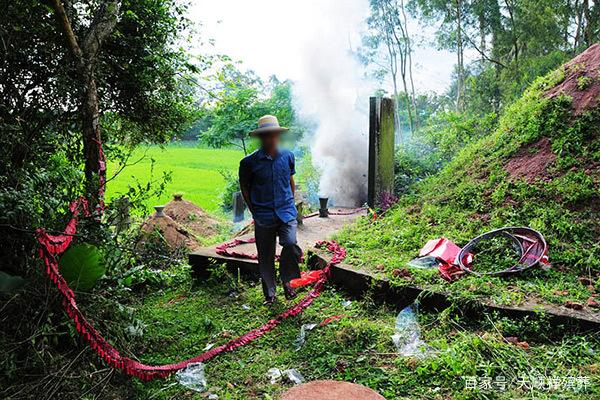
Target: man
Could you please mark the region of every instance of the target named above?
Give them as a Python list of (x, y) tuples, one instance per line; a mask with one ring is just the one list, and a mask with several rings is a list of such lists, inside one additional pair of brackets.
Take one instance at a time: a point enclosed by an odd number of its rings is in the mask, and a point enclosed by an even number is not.
[(297, 224), (297, 212), (294, 201), (295, 185), (293, 176), (295, 172), (295, 157), (289, 150), (279, 148), (281, 134), (289, 130), (280, 126), (275, 116), (265, 115), (258, 120), (258, 128), (249, 134), (260, 139), (260, 148), (240, 161), (239, 178), (242, 194), (255, 222), (255, 234), (259, 268), (266, 305), (271, 305), (276, 299), (275, 259), (276, 237), (279, 236), (279, 243), (282, 247), (280, 262), (280, 277), (283, 283), (285, 297), (289, 300), (297, 296), (290, 284), (290, 279), (300, 278), (299, 261), (303, 251), (298, 247), (296, 238)]

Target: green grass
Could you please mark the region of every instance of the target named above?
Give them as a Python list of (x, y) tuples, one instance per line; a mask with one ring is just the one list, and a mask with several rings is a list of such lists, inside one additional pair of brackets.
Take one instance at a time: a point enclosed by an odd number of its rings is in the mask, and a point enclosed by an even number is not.
[[(572, 119), (570, 111), (572, 100), (563, 96), (550, 99), (543, 96), (544, 92), (565, 77), (559, 70), (538, 81), (514, 104), (508, 108), (500, 120), (498, 128), (480, 140), (467, 146), (439, 173), (415, 185), (385, 217), (373, 222), (364, 219), (340, 234), (339, 239), (348, 251), (348, 263), (385, 274), (397, 285), (417, 284), (426, 289), (447, 293), (459, 301), (474, 299), (491, 300), (500, 304), (520, 304), (526, 302), (564, 304), (567, 300), (584, 304), (600, 286), (599, 210), (597, 206), (600, 196), (598, 185), (600, 174), (598, 168), (589, 168), (600, 163), (600, 144), (597, 127), (600, 123), (600, 107)], [(489, 230), (505, 226), (528, 226), (540, 231), (547, 240), (552, 268), (548, 271), (537, 268), (509, 277), (489, 277), (465, 276), (452, 283), (444, 281), (436, 271), (411, 270), (412, 280), (392, 276), (395, 269), (405, 268), (408, 261), (417, 256), (419, 251), (428, 240), (443, 236), (460, 245)], [(505, 168), (506, 161), (520, 149), (542, 138), (550, 138), (552, 150), (557, 157), (546, 179), (529, 182), (511, 177)], [(582, 284), (580, 278), (591, 279), (595, 289)], [(586, 311), (593, 313), (598, 311), (586, 306)], [(503, 268), (489, 264), (487, 268)]]
[[(421, 311), (418, 316), (421, 324), (423, 339), (431, 349), (430, 355), (423, 359), (398, 356), (390, 337), (393, 333), (397, 309), (382, 305), (376, 305), (368, 298), (354, 301), (347, 307), (342, 306), (345, 295), (330, 287), (300, 316), (288, 319), (273, 331), (254, 342), (208, 361), (205, 369), (209, 392), (217, 394), (220, 399), (275, 399), (291, 385), (286, 383), (271, 384), (266, 375), (269, 368), (296, 368), (307, 380), (330, 379), (356, 382), (374, 389), (389, 399), (510, 399), (593, 398), (600, 394), (596, 372), (600, 362), (600, 344), (597, 337), (572, 335), (556, 339), (556, 333), (541, 321), (513, 321), (484, 313), (478, 321), (463, 320), (450, 309), (441, 313)], [(164, 363), (175, 362), (201, 353), (207, 344), (220, 344), (261, 325), (291, 304), (281, 301), (272, 311), (261, 305), (262, 297), (260, 286), (234, 286), (235, 279), (217, 275), (211, 280), (198, 283), (189, 282), (147, 296), (133, 314), (146, 325), (143, 339), (130, 349), (146, 363)], [(174, 377), (147, 383), (134, 380), (131, 396), (139, 399), (202, 398), (206, 396), (192, 392), (178, 384)], [(585, 377), (589, 382), (585, 394), (570, 390), (520, 389), (516, 383), (522, 376), (533, 380), (538, 378)], [(465, 389), (465, 380), (474, 375), (479, 379), (505, 377), (508, 383), (505, 391)], [(303, 323), (319, 323), (329, 316), (341, 314), (348, 317), (309, 332), (304, 346), (297, 352), (293, 344)], [(505, 342), (503, 337), (518, 336), (520, 341), (527, 341), (530, 346), (527, 350)], [(234, 287), (239, 291), (238, 298), (228, 295)]]
[[(243, 156), (243, 152), (232, 149), (212, 149), (189, 146), (172, 145), (164, 148), (153, 146), (136, 149), (130, 161), (135, 161), (146, 155), (145, 159), (138, 163), (127, 167), (113, 180), (109, 181), (107, 185), (107, 198), (110, 199), (127, 192), (129, 186), (138, 182), (142, 184), (160, 178), (164, 172), (172, 172), (172, 181), (167, 184), (165, 192), (159, 197), (155, 197), (146, 203), (150, 211), (152, 206), (166, 203), (172, 198), (172, 194), (179, 192), (184, 194), (184, 199), (191, 201), (211, 213), (219, 213), (219, 197), (225, 186), (225, 182), (218, 170), (237, 171), (239, 161)], [(108, 178), (119, 167), (115, 163), (108, 163)], [(156, 161), (152, 171), (152, 160)]]

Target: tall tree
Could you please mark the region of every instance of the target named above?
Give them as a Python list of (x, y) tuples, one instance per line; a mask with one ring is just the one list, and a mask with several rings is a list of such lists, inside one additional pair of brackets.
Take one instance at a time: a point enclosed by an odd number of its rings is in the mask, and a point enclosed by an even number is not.
[(54, 10), (58, 24), (65, 37), (65, 42), (74, 60), (81, 87), (82, 96), (80, 106), (82, 135), (85, 161), (85, 174), (87, 182), (87, 190), (94, 205), (97, 201), (98, 174), (102, 173), (101, 164), (103, 162), (99, 148), (101, 141), (101, 134), (99, 118), (99, 106), (98, 91), (96, 79), (96, 69), (101, 48), (107, 37), (114, 31), (118, 18), (121, 2), (117, 0), (100, 3), (92, 15), (91, 25), (78, 38), (75, 33), (71, 22), (65, 10), (62, 0), (51, 0), (50, 4)]
[[(99, 127), (103, 127), (102, 137), (108, 157), (117, 157), (122, 146), (132, 147), (141, 142), (164, 143), (174, 136), (188, 122), (193, 111), (192, 92), (182, 79), (193, 71), (202, 60), (192, 64), (181, 48), (188, 24), (179, 0), (121, 0), (119, 9), (110, 8), (112, 1), (84, 0), (57, 3), (50, 0), (3, 1), (3, 17), (0, 21), (0, 129), (3, 133), (0, 137), (0, 224), (27, 228), (52, 225), (55, 217), (59, 221), (66, 203), (85, 190), (95, 193), (97, 178), (97, 143)], [(31, 235), (16, 235), (14, 231), (8, 231), (17, 243), (14, 247), (16, 254), (34, 246), (23, 246), (17, 237), (28, 243)], [(63, 30), (64, 17), (68, 21), (73, 35), (67, 36)], [(91, 181), (78, 172), (84, 167), (92, 177)], [(81, 53), (70, 43), (68, 37), (74, 37)], [(16, 266), (28, 258), (22, 256), (14, 258)], [(91, 66), (86, 54), (96, 60)]]
[(283, 126), (291, 127), (291, 136), (298, 138), (302, 136), (304, 128), (298, 123), (294, 109), (292, 105), (291, 82), (287, 81), (280, 82), (276, 77), (271, 77), (266, 84), (251, 71), (243, 72), (237, 69), (235, 65), (228, 63), (215, 75), (220, 87), (215, 93), (215, 99), (204, 109), (204, 114), (210, 117), (209, 125), (200, 133), (199, 138), (205, 143), (212, 147), (218, 147), (234, 146), (243, 150), (246, 155), (251, 149), (249, 132), (256, 128), (257, 119), (266, 114), (272, 114), (278, 117), (279, 123)]
[(464, 0), (454, 0), (450, 1), (434, 0), (414, 0), (411, 6), (422, 19), (428, 22), (437, 21), (441, 22), (440, 28), (437, 33), (437, 39), (440, 47), (452, 50), (456, 52), (456, 82), (455, 105), (457, 110), (463, 110), (463, 97), (465, 77), (464, 51), (465, 49), (464, 26), (466, 18), (466, 14), (469, 4)]
[[(408, 120), (409, 129), (412, 133), (418, 124), (417, 120), (414, 81), (412, 75), (412, 42), (409, 34), (407, 17), (403, 0), (370, 0), (371, 13), (367, 21), (369, 32), (363, 39), (363, 45), (368, 49), (361, 54), (364, 62), (382, 66), (382, 71), (391, 77), (393, 92), (397, 105), (397, 125), (399, 126), (400, 101), (404, 104)], [(399, 80), (402, 84), (403, 91), (400, 93)]]

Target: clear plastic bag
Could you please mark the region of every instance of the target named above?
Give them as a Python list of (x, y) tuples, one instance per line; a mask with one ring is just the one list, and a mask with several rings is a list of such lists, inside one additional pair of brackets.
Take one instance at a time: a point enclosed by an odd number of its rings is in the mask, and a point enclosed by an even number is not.
[(283, 379), (293, 384), (299, 384), (304, 383), (305, 379), (299, 371), (295, 369), (287, 369), (282, 371), (277, 368), (272, 368), (267, 371), (267, 376), (269, 379), (271, 384), (275, 384), (279, 382)]
[(197, 392), (202, 392), (206, 390), (207, 384), (204, 371), (205, 367), (203, 363), (190, 363), (186, 368), (181, 370), (176, 373), (176, 377), (179, 383), (189, 389), (193, 390)]
[(282, 376), (281, 370), (277, 368), (270, 368), (267, 372), (267, 376), (269, 379), (271, 384), (274, 384), (281, 380)]
[(301, 373), (295, 369), (287, 369), (282, 372), (282, 374), (286, 377), (289, 382), (295, 384), (299, 384), (304, 383), (305, 379)]
[(421, 330), (416, 315), (414, 305), (410, 305), (402, 310), (397, 317), (395, 327), (395, 333), (391, 337), (394, 344), (399, 354), (408, 357), (424, 357), (428, 351), (428, 346), (421, 340)]
[(300, 332), (294, 343), (296, 352), (297, 351), (301, 349), (301, 348), (304, 344), (306, 340), (306, 332), (312, 330), (318, 325), (314, 323), (312, 324), (303, 324), (301, 327)]
[(431, 256), (422, 257), (416, 258), (410, 261), (407, 265), (412, 268), (421, 269), (431, 269), (438, 268), (441, 264), (439, 260), (435, 257)]

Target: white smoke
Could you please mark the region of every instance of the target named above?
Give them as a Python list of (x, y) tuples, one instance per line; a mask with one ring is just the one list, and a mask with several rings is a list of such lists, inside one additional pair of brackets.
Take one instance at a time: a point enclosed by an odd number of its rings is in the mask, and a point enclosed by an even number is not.
[(294, 87), (294, 94), (300, 117), (312, 120), (317, 124), (316, 132), (309, 132), (306, 138), (310, 143), (314, 165), (321, 173), (318, 196), (330, 198), (332, 204), (348, 206), (360, 205), (366, 201), (367, 189), (368, 147), (368, 99), (374, 86), (364, 78), (364, 70), (352, 55), (351, 46), (360, 44), (357, 36), (360, 32), (363, 21), (368, 12), (368, 3), (360, 1), (347, 2), (338, 0), (327, 2), (319, 2), (319, 12), (315, 16), (316, 21), (310, 28), (315, 33), (302, 50), (302, 72)]

